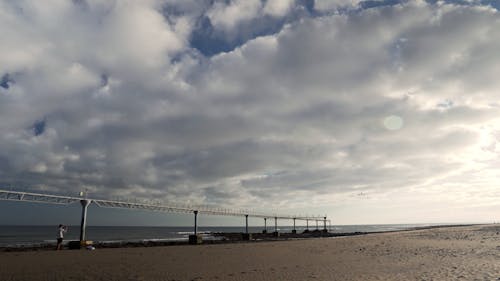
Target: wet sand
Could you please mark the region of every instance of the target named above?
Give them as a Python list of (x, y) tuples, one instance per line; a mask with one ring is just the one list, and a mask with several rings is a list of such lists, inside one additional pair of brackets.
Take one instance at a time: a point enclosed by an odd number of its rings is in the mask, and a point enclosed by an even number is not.
[(80, 250), (13, 252), (0, 252), (0, 280), (45, 280), (168, 280), (309, 280), (500, 280), (500, 225), (450, 227), (355, 236), (255, 243), (245, 243), (137, 248), (99, 249), (94, 251)]

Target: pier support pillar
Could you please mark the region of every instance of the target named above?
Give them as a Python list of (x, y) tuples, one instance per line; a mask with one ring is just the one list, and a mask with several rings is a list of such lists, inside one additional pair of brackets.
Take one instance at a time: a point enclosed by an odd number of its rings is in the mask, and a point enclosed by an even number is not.
[(86, 223), (87, 211), (88, 207), (91, 202), (91, 200), (84, 199), (80, 200), (80, 201), (82, 208), (81, 218), (80, 233), (80, 240), (81, 244), (84, 240), (85, 242), (86, 230)]
[(248, 234), (249, 233), (248, 228), (248, 215), (245, 215), (245, 233)]
[(197, 235), (197, 219), (198, 211), (196, 210), (192, 213), (194, 213), (194, 235)]
[(189, 235), (189, 244), (201, 244), (202, 242), (202, 236), (197, 234), (197, 219), (198, 211), (196, 210), (193, 211), (194, 215), (194, 233), (193, 235)]
[(316, 220), (316, 230), (319, 230), (318, 220)]
[(247, 241), (252, 239), (252, 237), (250, 233), (249, 234), (248, 225), (248, 216), (246, 213), (245, 218), (245, 233), (242, 234), (242, 240), (243, 240)]
[(309, 221), (310, 220), (306, 219), (306, 228), (304, 232), (304, 233), (308, 233), (309, 231)]
[(297, 233), (296, 228), (296, 218), (293, 218), (293, 228), (292, 233), (295, 234)]
[(275, 230), (273, 234), (275, 237), (278, 237), (279, 235), (277, 224), (277, 217), (273, 218), (275, 219)]
[(264, 234), (268, 233), (267, 232), (267, 218), (264, 218), (264, 230), (261, 232)]
[(323, 230), (324, 232), (328, 232), (327, 227), (327, 223), (326, 225), (327, 219), (326, 221), (327, 217), (325, 216), (323, 221), (324, 225), (324, 229)]

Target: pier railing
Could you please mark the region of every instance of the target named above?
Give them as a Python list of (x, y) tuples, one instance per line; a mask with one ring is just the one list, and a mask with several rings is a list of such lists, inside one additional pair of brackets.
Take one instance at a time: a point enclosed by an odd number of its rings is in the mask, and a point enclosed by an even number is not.
[(268, 214), (243, 210), (238, 210), (222, 208), (199, 207), (193, 206), (183, 207), (160, 203), (155, 203), (133, 202), (117, 200), (93, 199), (82, 195), (78, 197), (17, 191), (0, 190), (0, 200), (29, 202), (53, 204), (67, 205), (80, 202), (82, 209), (80, 238), (81, 242), (85, 240), (85, 233), (87, 213), (88, 206), (93, 203), (99, 207), (108, 208), (135, 209), (173, 213), (193, 213), (195, 218), (194, 227), (194, 234), (197, 234), (197, 214), (221, 216), (230, 216), (245, 217), (245, 225), (246, 233), (248, 233), (248, 217), (263, 218), (264, 222), (265, 231), (267, 231), (267, 219), (274, 219), (275, 225), (276, 234), (278, 230), (277, 223), (278, 219), (293, 220), (293, 232), (296, 232), (295, 225), (296, 221), (306, 221), (307, 229), (309, 228), (309, 221), (315, 221), (317, 230), (319, 221), (323, 222), (325, 232), (327, 229), (327, 222), (330, 223), (326, 216), (309, 216), (277, 214)]

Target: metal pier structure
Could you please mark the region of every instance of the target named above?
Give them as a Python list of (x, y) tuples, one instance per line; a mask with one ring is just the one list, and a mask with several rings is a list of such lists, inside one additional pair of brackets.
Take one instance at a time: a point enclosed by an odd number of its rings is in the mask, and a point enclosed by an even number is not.
[(18, 201), (53, 204), (66, 205), (73, 204), (79, 202), (82, 207), (80, 231), (80, 242), (86, 241), (85, 229), (86, 231), (87, 211), (88, 207), (92, 204), (105, 208), (137, 209), (161, 212), (176, 213), (189, 213), (194, 214), (194, 226), (193, 235), (190, 236), (190, 243), (196, 244), (200, 242), (197, 230), (197, 220), (198, 214), (221, 216), (233, 216), (245, 218), (245, 234), (244, 239), (250, 239), (250, 235), (248, 231), (248, 217), (264, 218), (264, 228), (263, 233), (267, 233), (267, 219), (274, 219), (274, 235), (278, 237), (278, 220), (293, 220), (293, 228), (292, 233), (296, 233), (296, 221), (306, 221), (306, 232), (309, 232), (309, 221), (316, 221), (316, 230), (319, 230), (319, 222), (323, 222), (323, 231), (328, 232), (327, 225), (332, 222), (325, 216), (301, 216), (269, 214), (221, 208), (197, 207), (183, 207), (172, 205), (166, 205), (159, 203), (151, 203), (131, 202), (116, 200), (92, 199), (85, 196), (76, 197), (27, 192), (2, 190), (0, 188), (0, 200)]

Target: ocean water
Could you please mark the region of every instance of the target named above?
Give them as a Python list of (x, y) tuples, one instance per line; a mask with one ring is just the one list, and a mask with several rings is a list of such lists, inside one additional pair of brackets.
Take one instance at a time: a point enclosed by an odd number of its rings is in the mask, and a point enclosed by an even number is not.
[[(119, 242), (130, 241), (132, 242), (151, 241), (187, 240), (189, 235), (193, 233), (193, 227), (155, 227), (133, 226), (87, 226), (86, 231), (87, 240), (102, 242)], [(10, 247), (33, 246), (56, 243), (58, 228), (55, 224), (54, 226), (0, 226), (0, 247)], [(395, 224), (391, 225), (339, 225), (331, 226), (329, 231), (337, 233), (370, 232), (402, 230), (417, 227), (431, 226), (432, 224)], [(198, 227), (198, 232), (202, 234), (206, 240), (211, 239), (215, 239), (211, 234), (215, 232), (245, 232), (245, 227), (202, 227)], [(65, 235), (65, 240), (79, 240), (80, 226), (69, 226), (68, 232)], [(277, 231), (284, 232), (291, 232), (293, 226), (280, 226)], [(249, 226), (249, 232), (261, 232), (263, 227)], [(305, 225), (296, 227), (298, 232), (305, 230)], [(274, 231), (274, 227), (267, 227), (268, 231)], [(316, 226), (309, 226), (309, 230), (314, 230)]]

